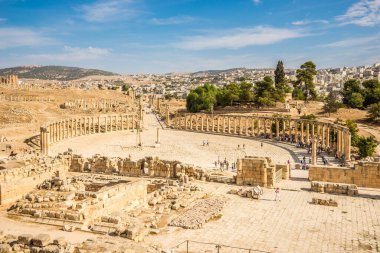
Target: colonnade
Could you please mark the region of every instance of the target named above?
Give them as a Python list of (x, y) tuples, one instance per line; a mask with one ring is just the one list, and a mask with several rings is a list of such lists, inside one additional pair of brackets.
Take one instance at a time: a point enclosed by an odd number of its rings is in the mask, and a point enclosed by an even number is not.
[(133, 130), (141, 127), (141, 121), (138, 116), (130, 114), (124, 114), (122, 115), (112, 115), (94, 116), (70, 118), (47, 124), (46, 126), (40, 128), (40, 146), (42, 154), (48, 154), (49, 144), (58, 142), (65, 139), (86, 135), (93, 134), (127, 130)]
[[(348, 128), (334, 124), (321, 122), (313, 120), (307, 120), (288, 118), (265, 117), (255, 116), (216, 115), (206, 114), (186, 114), (174, 117), (171, 121), (170, 126), (175, 129), (202, 132), (221, 133), (231, 135), (237, 135), (251, 137), (260, 137), (281, 139), (296, 143), (300, 143), (306, 145), (311, 145), (313, 150), (312, 155), (315, 153), (317, 148), (324, 150), (333, 150), (339, 157), (343, 156), (347, 161), (351, 159), (351, 135)], [(310, 144), (315, 143), (315, 145)]]
[(128, 104), (124, 101), (120, 101), (109, 99), (75, 99), (77, 100), (73, 100), (65, 101), (62, 106), (65, 108), (72, 108), (91, 109), (109, 109), (117, 107), (126, 107)]
[(26, 102), (30, 101), (43, 102), (49, 102), (53, 100), (55, 100), (48, 97), (33, 96), (17, 95), (0, 95), (0, 101), (9, 101)]

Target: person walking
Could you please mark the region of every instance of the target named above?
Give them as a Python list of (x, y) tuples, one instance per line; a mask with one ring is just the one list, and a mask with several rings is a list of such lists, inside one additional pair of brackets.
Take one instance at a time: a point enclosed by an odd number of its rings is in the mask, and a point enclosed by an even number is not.
[(280, 194), (279, 196), (280, 192), (280, 190), (277, 186), (277, 188), (275, 188), (275, 201), (278, 202), (276, 201), (281, 201), (280, 198)]
[(263, 147), (263, 142), (261, 142), (261, 150)]

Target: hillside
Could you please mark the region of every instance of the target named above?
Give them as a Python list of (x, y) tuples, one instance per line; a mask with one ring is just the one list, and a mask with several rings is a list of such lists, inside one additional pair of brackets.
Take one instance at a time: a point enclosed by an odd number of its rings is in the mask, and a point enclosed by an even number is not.
[(89, 76), (106, 76), (117, 75), (117, 74), (110, 72), (94, 69), (87, 69), (75, 67), (55, 66), (22, 66), (20, 67), (16, 67), (10, 68), (0, 69), (0, 75), (9, 75), (13, 74), (18, 75), (19, 78), (33, 79), (54, 80), (61, 80), (61, 81), (78, 79)]

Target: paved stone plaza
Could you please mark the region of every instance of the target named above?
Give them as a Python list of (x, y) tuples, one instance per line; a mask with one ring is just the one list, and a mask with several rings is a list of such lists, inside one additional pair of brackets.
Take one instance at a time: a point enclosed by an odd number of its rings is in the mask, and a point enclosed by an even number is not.
[[(222, 218), (216, 221), (208, 223), (200, 230), (184, 230), (176, 228), (169, 228), (169, 234), (150, 237), (149, 241), (157, 242), (173, 247), (186, 240), (190, 240), (202, 242), (210, 242), (237, 247), (247, 248), (264, 252), (380, 252), (380, 246), (380, 189), (360, 189), (360, 196), (354, 197), (314, 193), (309, 191), (310, 182), (306, 181), (307, 172), (292, 170), (293, 180), (286, 180), (281, 183), (280, 202), (274, 201), (275, 195), (274, 190), (265, 188), (263, 196), (260, 200), (253, 200), (233, 195), (228, 195), (230, 200), (223, 212)], [(312, 197), (327, 199), (332, 198), (338, 202), (338, 207), (321, 206), (310, 204)], [(232, 186), (222, 184), (212, 184), (212, 186), (203, 186), (212, 188), (215, 194), (225, 194)], [(202, 252), (206, 249), (215, 250), (215, 246), (207, 246), (190, 242), (190, 252)], [(226, 248), (222, 248), (220, 252), (246, 252), (248, 251)], [(186, 248), (186, 243), (177, 248), (179, 253)]]

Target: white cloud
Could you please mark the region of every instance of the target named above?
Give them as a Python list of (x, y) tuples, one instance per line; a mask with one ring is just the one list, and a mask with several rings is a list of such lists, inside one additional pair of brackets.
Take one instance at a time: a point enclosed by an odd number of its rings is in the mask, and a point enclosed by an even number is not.
[(347, 10), (345, 14), (337, 17), (336, 18), (337, 21), (341, 22), (341, 24), (353, 24), (361, 26), (374, 26), (380, 24), (380, 0), (361, 0), (354, 4)]
[(300, 20), (298, 21), (294, 21), (290, 24), (297, 26), (309, 25), (315, 23), (327, 24), (330, 23), (326, 20)]
[(28, 55), (28, 59), (29, 58), (33, 60), (44, 61), (58, 61), (63, 62), (67, 61), (69, 62), (76, 61), (91, 60), (98, 59), (102, 58), (110, 53), (110, 49), (92, 47), (82, 48), (76, 47), (64, 46), (63, 52), (61, 53), (47, 54), (36, 54)]
[(46, 45), (54, 43), (54, 41), (38, 32), (29, 29), (23, 28), (11, 27), (13, 28), (0, 28), (0, 49), (15, 47), (32, 46), (39, 46)]
[(261, 0), (252, 0), (252, 2), (256, 5), (257, 5), (261, 4)]
[(120, 19), (124, 19), (133, 17), (137, 15), (137, 11), (132, 7), (134, 0), (99, 0), (91, 4), (86, 4), (79, 7), (79, 11), (81, 11), (85, 20), (91, 22), (101, 22)]
[(287, 39), (303, 37), (308, 35), (298, 30), (285, 29), (259, 26), (252, 28), (241, 28), (229, 30), (226, 30), (215, 32), (210, 35), (202, 35), (189, 37), (185, 37), (179, 42), (175, 44), (176, 47), (184, 49), (196, 50), (211, 49), (218, 49), (222, 48), (235, 49), (246, 47), (248, 46), (273, 44)]
[(373, 36), (358, 38), (351, 38), (343, 40), (338, 41), (331, 43), (323, 45), (321, 46), (324, 47), (334, 48), (351, 47), (365, 45), (367, 45), (376, 41), (380, 40), (380, 34), (376, 34), (378, 35)]
[(151, 21), (152, 24), (157, 25), (175, 25), (180, 24), (193, 22), (195, 19), (194, 17), (188, 16), (174, 16), (176, 17), (162, 18), (153, 18)]

